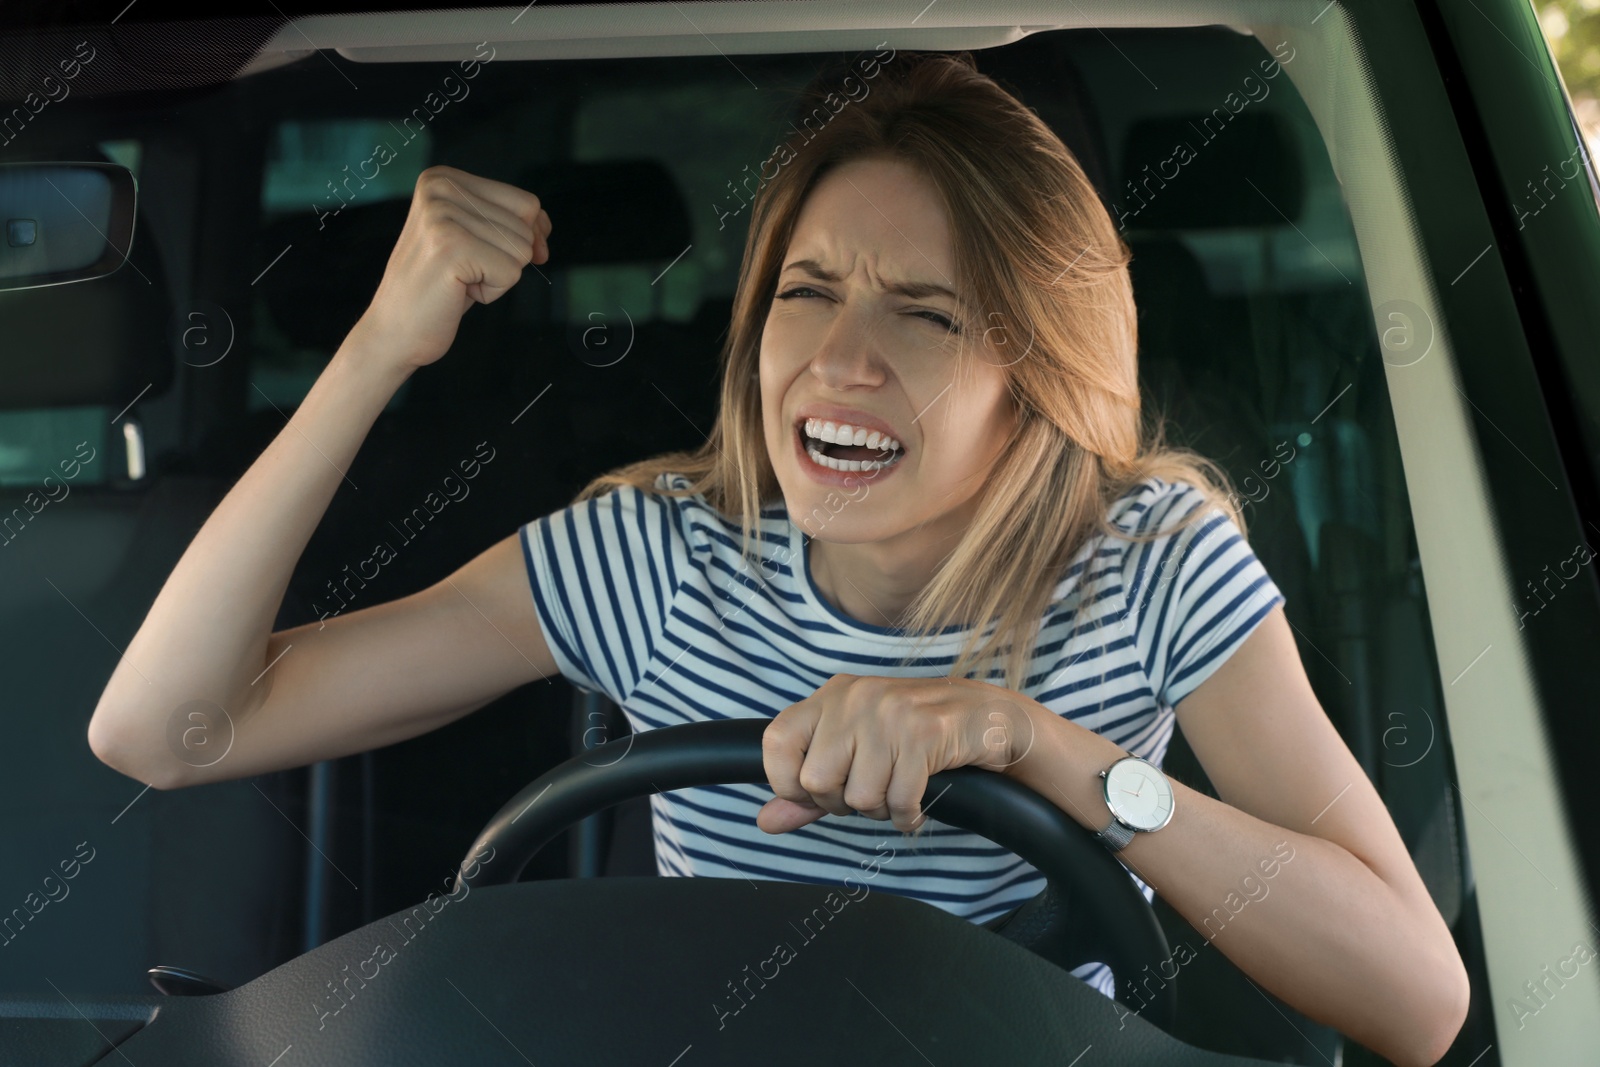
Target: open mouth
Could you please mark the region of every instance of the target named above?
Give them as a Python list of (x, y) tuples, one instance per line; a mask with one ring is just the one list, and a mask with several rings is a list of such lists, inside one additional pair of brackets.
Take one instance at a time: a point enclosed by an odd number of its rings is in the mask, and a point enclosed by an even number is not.
[(897, 464), (905, 454), (904, 446), (893, 438), (877, 431), (811, 418), (797, 423), (796, 430), (809, 457), (819, 465), (844, 472), (879, 471)]

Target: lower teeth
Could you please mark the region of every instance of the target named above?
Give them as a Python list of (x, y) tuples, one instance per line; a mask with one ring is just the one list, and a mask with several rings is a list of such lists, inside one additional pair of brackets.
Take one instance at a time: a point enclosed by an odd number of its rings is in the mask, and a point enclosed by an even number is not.
[(898, 451), (892, 453), (889, 459), (882, 461), (864, 461), (842, 460), (827, 456), (819, 451), (815, 446), (807, 443), (806, 450), (811, 459), (820, 465), (837, 471), (848, 472), (877, 471), (891, 466), (899, 460), (902, 454)]

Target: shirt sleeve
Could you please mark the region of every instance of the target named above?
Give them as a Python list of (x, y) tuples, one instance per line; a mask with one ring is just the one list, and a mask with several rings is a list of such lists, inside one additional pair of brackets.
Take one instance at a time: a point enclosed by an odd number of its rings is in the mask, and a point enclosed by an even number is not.
[(673, 499), (627, 486), (577, 503), (523, 525), (520, 532), (532, 595), (541, 628), (562, 675), (576, 686), (603, 693), (621, 707), (641, 681), (658, 645), (682, 573), (684, 543)]
[(1224, 664), (1274, 607), (1286, 600), (1235, 524), (1219, 506), (1211, 505), (1205, 513), (1179, 528), (1187, 515), (1207, 504), (1200, 490), (1186, 483), (1156, 481), (1158, 490), (1135, 526), (1135, 532), (1171, 531), (1146, 543), (1130, 542), (1124, 564), (1124, 584), (1134, 622), (1137, 647), (1157, 702), (1173, 708)]

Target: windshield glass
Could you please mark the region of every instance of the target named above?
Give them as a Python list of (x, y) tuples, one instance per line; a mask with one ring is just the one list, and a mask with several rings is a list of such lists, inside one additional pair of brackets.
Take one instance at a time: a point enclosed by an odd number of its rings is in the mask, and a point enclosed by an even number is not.
[[(300, 407), (374, 297), (426, 169), (443, 165), (536, 193), (553, 221), (552, 254), (501, 298), (468, 311), (447, 359), (416, 370), (384, 405), (283, 591), (274, 631), (325, 621), (419, 593), (530, 521), (561, 511), (594, 477), (640, 459), (702, 446), (719, 413), (724, 356), (758, 190), (794, 127), (799, 91), (832, 66), (864, 57), (835, 51), (519, 61), (491, 42), (462, 44), (454, 62), (357, 62), (309, 42), (304, 54), (242, 75), (274, 20), (160, 29), (135, 7), (116, 52), (57, 27), (4, 41), (21, 63), (0, 65), (0, 161), (115, 162), (138, 180), (136, 231), (125, 269), (101, 280), (0, 294), (11, 339), (1, 349), (0, 465), (0, 673), (10, 688), (0, 785), (4, 957), (0, 993), (95, 997), (149, 993), (148, 968), (171, 963), (234, 988), (331, 939), (408, 907), (446, 885), (481, 828), (519, 789), (571, 755), (647, 722), (560, 676), (522, 686), (435, 731), (309, 766), (169, 791), (116, 772), (90, 750), (85, 731), (113, 671), (197, 530)], [(1230, 477), (1252, 549), (1284, 600), (1306, 674), (1338, 734), (1380, 792), (1447, 925), (1457, 922), (1471, 875), (1458, 843), (1442, 698), (1408, 497), (1383, 368), (1421, 356), (1393, 319), (1375, 322), (1348, 208), (1319, 131), (1283, 68), (1306, 61), (1289, 46), (1216, 26), (1175, 30), (1047, 31), (973, 54), (974, 62), (1036, 112), (1074, 154), (1130, 252), (1143, 404), (1166, 418), (1169, 441), (1213, 460)], [(544, 848), (523, 878), (666, 873), (650, 804), (640, 799)], [(1220, 1048), (1272, 1008), (1206, 936), (1156, 899), (1171, 944), (1187, 946), (1185, 996)], [(1169, 714), (1138, 741), (1170, 776), (1214, 797), (1216, 791)], [(1290, 1052), (1336, 1047), (1338, 1035), (1283, 1004)], [(73, 368), (73, 383), (42, 392), (40, 367)], [(170, 60), (185, 32), (207, 44), (183, 65)], [(176, 718), (178, 744), (213, 720)], [(597, 571), (567, 578), (602, 591)]]

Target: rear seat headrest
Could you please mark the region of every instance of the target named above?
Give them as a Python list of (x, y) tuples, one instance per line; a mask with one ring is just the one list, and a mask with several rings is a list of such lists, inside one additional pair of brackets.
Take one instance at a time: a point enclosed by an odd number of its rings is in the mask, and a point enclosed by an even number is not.
[(520, 175), (516, 185), (536, 195), (552, 221), (552, 249), (559, 249), (557, 268), (619, 263), (667, 262), (681, 254), (694, 238), (688, 205), (671, 172), (657, 159), (640, 158), (539, 167)]
[(1304, 198), (1302, 170), (1293, 135), (1282, 116), (1263, 111), (1233, 113), (1221, 105), (1212, 112), (1148, 119), (1132, 124), (1124, 141), (1118, 187), (1113, 192), (1113, 217), (1130, 229), (1156, 230), (1283, 226), (1285, 216), (1292, 220), (1300, 216)]
[[(552, 220), (552, 261), (537, 268), (545, 273), (594, 264), (670, 262), (694, 240), (688, 207), (669, 169), (654, 159), (557, 164), (522, 173), (510, 183), (537, 195)], [(319, 267), (313, 272), (279, 268), (268, 274), (258, 285), (277, 325), (297, 346), (333, 352), (370, 304), (410, 209), (409, 196), (349, 206), (328, 220), (317, 252)], [(310, 216), (295, 214), (266, 227), (257, 249), (264, 262), (288, 245), (307, 239)]]

